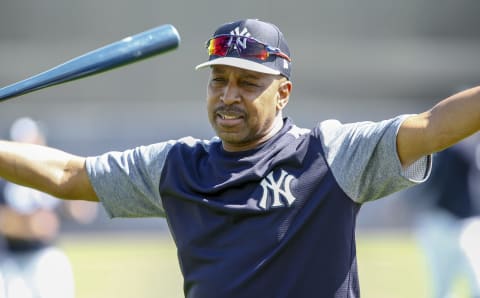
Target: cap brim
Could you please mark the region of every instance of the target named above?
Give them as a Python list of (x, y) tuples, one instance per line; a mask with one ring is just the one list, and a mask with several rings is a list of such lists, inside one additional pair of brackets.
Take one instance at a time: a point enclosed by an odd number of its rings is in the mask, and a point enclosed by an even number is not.
[(276, 70), (256, 62), (240, 58), (232, 57), (220, 57), (200, 64), (195, 67), (196, 70), (204, 68), (209, 66), (216, 65), (225, 65), (239, 68), (253, 71), (263, 73), (275, 75), (280, 75), (281, 73)]

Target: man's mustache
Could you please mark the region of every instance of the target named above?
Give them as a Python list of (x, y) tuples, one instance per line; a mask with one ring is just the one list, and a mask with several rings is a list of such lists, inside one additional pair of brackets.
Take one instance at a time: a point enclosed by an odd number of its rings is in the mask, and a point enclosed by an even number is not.
[(242, 109), (238, 107), (232, 106), (219, 106), (213, 111), (217, 114), (221, 114), (240, 115), (246, 115), (246, 112)]

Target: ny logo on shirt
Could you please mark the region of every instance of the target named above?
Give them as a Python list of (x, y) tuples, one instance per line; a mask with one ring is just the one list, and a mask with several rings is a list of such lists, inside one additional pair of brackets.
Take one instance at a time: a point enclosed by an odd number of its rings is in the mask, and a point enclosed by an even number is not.
[(260, 184), (263, 189), (263, 193), (261, 198), (258, 203), (258, 207), (264, 210), (272, 208), (276, 208), (280, 207), (291, 206), (296, 199), (296, 198), (291, 192), (290, 185), (294, 177), (286, 172), (282, 169), (278, 178), (279, 179), (274, 178), (273, 172), (263, 179)]

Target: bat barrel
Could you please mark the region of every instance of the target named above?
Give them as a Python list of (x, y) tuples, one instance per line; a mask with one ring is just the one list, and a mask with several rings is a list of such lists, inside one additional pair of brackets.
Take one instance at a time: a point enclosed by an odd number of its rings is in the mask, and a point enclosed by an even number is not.
[(143, 32), (126, 38), (82, 55), (41, 73), (7, 86), (0, 89), (0, 101), (21, 95), (51, 86), (82, 78), (91, 75), (99, 73), (131, 63), (139, 61), (177, 48), (180, 42), (180, 37), (175, 27), (171, 25), (167, 24)]

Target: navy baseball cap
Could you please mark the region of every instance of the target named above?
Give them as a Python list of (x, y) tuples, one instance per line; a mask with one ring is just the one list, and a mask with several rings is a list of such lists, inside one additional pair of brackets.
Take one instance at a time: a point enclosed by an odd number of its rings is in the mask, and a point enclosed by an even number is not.
[(273, 24), (255, 19), (247, 19), (224, 24), (215, 31), (211, 39), (207, 40), (207, 48), (209, 52), (209, 60), (196, 66), (197, 70), (208, 66), (217, 65), (226, 65), (258, 72), (277, 75), (282, 75), (289, 79), (291, 71), (291, 65), (290, 52), (285, 38), (279, 28)]

